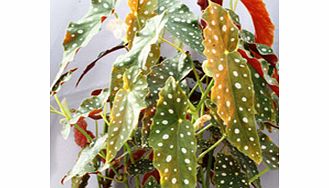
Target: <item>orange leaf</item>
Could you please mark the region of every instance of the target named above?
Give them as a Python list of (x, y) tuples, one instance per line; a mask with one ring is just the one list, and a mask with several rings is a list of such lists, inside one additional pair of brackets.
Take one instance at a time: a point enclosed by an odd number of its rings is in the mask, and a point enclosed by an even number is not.
[(266, 44), (264, 45), (272, 46), (274, 39), (274, 31), (275, 27), (270, 18), (270, 16), (263, 1), (264, 0), (241, 0), (241, 1), (245, 6), (248, 10), (252, 18), (255, 30), (255, 33), (256, 43)]

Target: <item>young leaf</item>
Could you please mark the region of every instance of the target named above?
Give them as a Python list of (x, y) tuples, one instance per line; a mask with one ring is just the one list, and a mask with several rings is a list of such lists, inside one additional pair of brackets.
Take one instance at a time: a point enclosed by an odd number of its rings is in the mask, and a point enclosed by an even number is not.
[(75, 55), (81, 47), (83, 47), (87, 45), (94, 35), (98, 33), (101, 27), (101, 24), (107, 16), (109, 16), (113, 10), (116, 2), (115, 0), (91, 0), (91, 7), (87, 14), (81, 19), (75, 23), (73, 22), (70, 23), (67, 29), (65, 38), (63, 43), (64, 49), (64, 53), (62, 61), (60, 65), (60, 68), (55, 79), (54, 83), (56, 83), (69, 63), (73, 60)]
[(108, 135), (104, 135), (96, 140), (80, 152), (78, 159), (73, 167), (66, 175), (62, 180), (63, 184), (69, 180), (74, 177), (81, 177), (88, 173), (94, 172), (96, 170), (93, 164), (92, 163), (93, 160), (101, 150), (105, 148)]
[(107, 89), (103, 89), (98, 95), (85, 99), (77, 110), (73, 115), (72, 113), (72, 118), (69, 122), (70, 124), (74, 124), (78, 122), (78, 120), (82, 117), (86, 117), (91, 116), (97, 114), (102, 111), (103, 106), (104, 106), (108, 99), (109, 95), (109, 90)]
[(171, 76), (172, 76), (178, 81), (182, 80), (192, 69), (192, 62), (193, 64), (191, 57), (184, 54), (179, 54), (177, 55), (171, 59), (167, 59), (157, 65), (152, 67), (150, 73), (147, 78), (147, 81), (150, 89), (149, 98), (152, 102), (153, 104), (158, 98), (158, 94), (161, 89), (165, 84), (165, 80), (166, 80)]
[(198, 20), (197, 16), (190, 11), (188, 7), (179, 0), (170, 0), (172, 1), (164, 0), (159, 0), (158, 4), (158, 11), (161, 13), (166, 10), (168, 10), (168, 15), (169, 19), (165, 26), (168, 31), (179, 40), (192, 48), (202, 54), (204, 48), (202, 44), (202, 32), (199, 26)]
[(132, 133), (137, 126), (140, 112), (142, 109), (146, 107), (145, 101), (145, 97), (147, 93), (147, 85), (145, 76), (142, 75), (140, 70), (136, 67), (132, 67), (126, 71), (123, 77), (124, 83), (123, 88), (118, 91), (114, 99), (113, 106), (110, 119), (111, 119), (108, 132), (109, 136), (107, 148), (107, 162), (109, 162), (115, 157), (117, 153), (128, 139), (130, 139)]
[(194, 135), (194, 128), (190, 121), (185, 120), (188, 104), (188, 99), (173, 77), (169, 77), (166, 82), (165, 87), (161, 90), (159, 95), (160, 97), (157, 104), (157, 108), (151, 128), (149, 145), (153, 148), (154, 154), (153, 164), (159, 172), (161, 177), (161, 187), (171, 188), (174, 187), (196, 187), (196, 169), (197, 163), (195, 153), (196, 155), (196, 139)]
[(241, 1), (245, 6), (248, 10), (252, 18), (255, 30), (256, 42), (270, 46), (273, 44), (274, 36), (274, 31), (275, 27), (271, 21), (270, 16), (263, 1), (264, 0), (241, 0)]
[(118, 90), (123, 85), (122, 76), (125, 71), (126, 70), (133, 66), (137, 66), (144, 69), (147, 62), (147, 59), (150, 53), (151, 45), (156, 43), (163, 28), (165, 24), (168, 20), (167, 16), (165, 16), (166, 12), (162, 14), (154, 17), (148, 20), (144, 27), (141, 31), (137, 33), (136, 37), (134, 38), (133, 45), (130, 51), (124, 55), (118, 57), (114, 63), (112, 70), (111, 87), (111, 98), (113, 98)]
[(223, 154), (222, 153), (218, 153), (218, 155), (216, 159), (215, 168), (215, 175), (214, 179), (216, 184), (216, 187), (221, 188), (226, 188), (230, 187), (237, 188), (249, 188), (248, 181), (248, 180), (245, 174), (241, 171), (241, 167), (238, 161), (233, 158), (232, 156)]
[(51, 96), (57, 94), (61, 88), (62, 85), (69, 80), (70, 80), (73, 73), (74, 72), (78, 69), (77, 68), (73, 68), (75, 69), (72, 69), (60, 76), (60, 77), (52, 87), (51, 90), (50, 94)]
[(226, 133), (230, 142), (242, 152), (259, 164), (262, 160), (261, 152), (256, 127), (254, 109), (254, 92), (250, 72), (247, 66), (245, 58), (244, 60), (237, 51), (238, 39), (238, 30), (231, 20), (227, 11), (220, 6), (214, 3), (210, 3), (210, 4), (203, 14), (203, 19), (207, 22), (207, 26), (204, 30), (204, 41), (205, 49), (204, 53), (208, 59), (204, 63), (203, 68), (206, 74), (214, 78), (215, 82), (211, 92), (211, 97), (217, 106), (217, 112), (226, 125)]
[(265, 133), (259, 132), (259, 134), (261, 146), (263, 156), (265, 164), (272, 169), (278, 169), (279, 167), (279, 149)]

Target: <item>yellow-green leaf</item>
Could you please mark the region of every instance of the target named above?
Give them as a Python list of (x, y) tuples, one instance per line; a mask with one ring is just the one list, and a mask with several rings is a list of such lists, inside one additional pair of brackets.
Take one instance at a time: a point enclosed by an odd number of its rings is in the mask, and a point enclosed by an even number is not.
[(212, 77), (215, 81), (214, 85), (211, 91), (211, 99), (217, 104), (217, 112), (226, 125), (226, 132), (228, 140), (240, 151), (258, 163), (262, 162), (262, 158), (258, 136), (256, 129), (256, 125), (254, 105), (254, 96), (253, 85), (250, 72), (245, 59), (243, 59), (237, 51), (239, 31), (231, 19), (228, 12), (224, 8), (217, 4), (211, 2), (204, 12), (203, 17), (208, 26), (204, 29), (204, 42), (205, 49), (204, 53), (207, 58), (203, 65), (203, 69), (207, 75)]
[(153, 163), (159, 172), (161, 177), (160, 183), (162, 187), (171, 188), (194, 187), (196, 186), (196, 168), (197, 164), (196, 157), (197, 142), (194, 133), (194, 128), (190, 121), (186, 120), (186, 114), (188, 107), (188, 99), (173, 77), (169, 77), (164, 87), (160, 92), (153, 123), (151, 128), (149, 145), (154, 149), (154, 156)]
[(147, 93), (147, 86), (146, 77), (142, 75), (140, 70), (136, 67), (132, 67), (127, 70), (123, 76), (124, 83), (123, 88), (118, 91), (114, 99), (112, 110), (111, 109), (110, 124), (108, 129), (109, 139), (108, 137), (107, 156), (107, 162), (109, 162), (115, 157), (117, 153), (121, 148), (127, 141), (131, 136), (133, 132), (137, 127), (139, 115), (141, 110), (146, 107), (145, 101), (145, 97)]

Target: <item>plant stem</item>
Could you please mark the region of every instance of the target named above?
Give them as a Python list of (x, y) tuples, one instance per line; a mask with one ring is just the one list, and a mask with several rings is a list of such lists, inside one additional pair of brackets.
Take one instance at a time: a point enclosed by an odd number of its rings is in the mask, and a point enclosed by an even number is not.
[[(64, 115), (67, 121), (70, 121), (71, 117), (71, 115), (67, 113), (66, 112), (64, 109), (64, 108), (57, 95), (55, 94), (54, 96), (55, 100), (57, 103), (61, 111)], [(93, 139), (91, 137), (86, 131), (76, 124), (73, 124), (74, 127), (87, 138), (88, 142), (91, 143)]]
[(209, 181), (211, 166), (213, 158), (213, 149), (208, 155), (208, 159), (206, 173), (206, 187), (209, 187), (210, 181)]
[(234, 7), (233, 6), (233, 11), (236, 11), (237, 5), (239, 1), (240, 0), (235, 0)]
[[(130, 159), (133, 165), (134, 164), (135, 164), (134, 158), (130, 148), (128, 144), (126, 142), (124, 145), (128, 153), (129, 153)], [(135, 187), (138, 188), (140, 187), (140, 182), (139, 177), (137, 174), (135, 177)]]
[(221, 139), (220, 139), (205, 151), (199, 155), (198, 160), (202, 159), (206, 154), (216, 148), (226, 137), (226, 135), (224, 134)]
[(203, 133), (204, 131), (213, 126), (212, 122), (211, 124), (210, 122), (208, 125), (204, 127), (199, 131), (195, 134), (197, 136)]
[[(191, 96), (198, 87), (198, 84), (196, 84), (191, 90), (189, 94), (188, 93), (188, 98), (192, 97)], [(200, 79), (201, 82), (206, 78), (208, 77), (205, 75)]]
[(196, 109), (198, 111), (199, 111), (206, 98), (212, 87), (214, 83), (214, 82), (213, 78), (207, 87), (204, 93), (203, 93), (199, 103)]
[(186, 55), (185, 51), (179, 47), (177, 46), (173, 43), (160, 36), (159, 39), (164, 42), (165, 42), (176, 49), (177, 50), (181, 52), (181, 53)]
[(193, 63), (192, 64), (193, 69), (192, 69), (196, 79), (197, 83), (197, 84), (199, 87), (202, 94), (204, 93), (204, 89), (201, 80), (200, 82), (200, 78)]
[(250, 184), (259, 178), (270, 170), (270, 169), (267, 165), (266, 168), (263, 170), (258, 174), (253, 177), (249, 180), (249, 184)]
[(95, 128), (96, 140), (98, 137), (99, 129), (98, 125), (98, 121), (96, 119), (95, 124)]

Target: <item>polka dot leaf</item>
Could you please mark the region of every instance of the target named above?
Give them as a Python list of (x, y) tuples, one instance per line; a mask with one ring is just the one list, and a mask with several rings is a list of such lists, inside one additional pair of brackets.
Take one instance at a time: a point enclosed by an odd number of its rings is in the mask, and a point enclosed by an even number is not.
[(279, 167), (279, 149), (265, 133), (259, 132), (261, 147), (264, 160), (265, 164), (272, 169), (278, 169)]
[(249, 188), (248, 182), (248, 178), (247, 177), (242, 170), (240, 165), (239, 162), (230, 155), (226, 155), (221, 153), (218, 153), (215, 164), (215, 172), (214, 181), (216, 185), (217, 188), (226, 188), (230, 187), (235, 188)]
[(189, 54), (187, 57), (185, 54), (179, 54), (174, 57), (173, 58), (164, 60), (164, 61), (157, 65), (152, 67), (147, 79), (150, 91), (148, 99), (152, 101), (152, 103), (156, 103), (155, 102), (158, 98), (158, 94), (162, 87), (165, 85), (165, 81), (171, 76), (175, 78), (175, 80), (181, 81), (184, 77), (186, 77), (192, 69), (192, 60)]
[(251, 66), (250, 69), (254, 85), (255, 97), (255, 102), (256, 118), (258, 121), (265, 122), (271, 122), (275, 124), (277, 124), (276, 120), (278, 115), (278, 113), (274, 102), (272, 98), (272, 91), (270, 91), (266, 84), (266, 82)]
[(58, 93), (61, 88), (61, 87), (66, 81), (70, 80), (73, 73), (74, 72), (78, 69), (77, 68), (73, 68), (75, 69), (72, 69), (60, 76), (60, 77), (52, 87), (51, 90), (50, 95), (54, 95)]
[(107, 101), (109, 96), (109, 89), (105, 88), (107, 89), (104, 89), (97, 95), (86, 99), (81, 103), (79, 108), (72, 114), (72, 118), (69, 122), (70, 124), (74, 124), (78, 122), (78, 120), (82, 117), (89, 117), (97, 114), (101, 112), (102, 110), (102, 109)]
[(165, 26), (166, 30), (170, 32), (174, 36), (182, 42), (202, 54), (204, 48), (202, 44), (202, 31), (199, 25), (197, 16), (185, 5), (179, 0), (158, 0), (158, 10), (160, 13), (166, 10), (168, 10), (169, 19)]
[(149, 144), (153, 148), (154, 154), (153, 163), (159, 172), (161, 177), (160, 181), (161, 187), (172, 188), (192, 187), (196, 187), (196, 170), (197, 162), (196, 155), (197, 143), (194, 134), (194, 128), (190, 121), (185, 119), (188, 106), (188, 99), (173, 77), (169, 77), (164, 87), (160, 92), (153, 123), (151, 129), (149, 140)]
[[(231, 146), (231, 153), (234, 158), (239, 161), (239, 162), (241, 166), (242, 171), (245, 173), (247, 178), (250, 179), (259, 174), (259, 172), (257, 166), (254, 161), (240, 152), (235, 148)], [(253, 181), (254, 186), (256, 186), (256, 188), (262, 188), (260, 179), (256, 179), (258, 180)]]
[(97, 139), (92, 143), (83, 149), (79, 154), (79, 156), (75, 164), (71, 170), (66, 174), (62, 181), (64, 183), (73, 178), (74, 177), (81, 177), (88, 173), (95, 172), (96, 170), (92, 162), (96, 156), (100, 151), (106, 147), (106, 141), (109, 135), (105, 135)]
[(165, 24), (169, 20), (165, 15), (167, 13), (163, 13), (163, 14), (155, 16), (147, 21), (145, 25), (141, 31), (136, 33), (136, 36), (133, 41), (132, 47), (129, 52), (123, 55), (118, 57), (114, 63), (112, 70), (111, 83), (111, 99), (114, 97), (118, 89), (122, 87), (123, 83), (122, 77), (124, 72), (129, 68), (133, 66), (137, 66), (141, 68), (146, 69), (147, 61), (151, 50), (151, 46), (156, 43), (163, 29)]
[(55, 79), (54, 83), (56, 83), (69, 63), (73, 60), (75, 55), (81, 47), (83, 47), (87, 45), (94, 35), (95, 35), (101, 30), (101, 25), (105, 18), (111, 14), (114, 8), (116, 0), (91, 0), (91, 7), (86, 15), (82, 18), (76, 22), (69, 23), (63, 43), (64, 51), (62, 62), (61, 62), (59, 71)]
[(133, 132), (136, 128), (138, 124), (139, 115), (141, 110), (146, 107), (145, 102), (145, 97), (147, 93), (147, 85), (145, 76), (141, 75), (141, 70), (135, 67), (131, 67), (131, 68), (127, 70), (123, 76), (124, 83), (123, 88), (118, 91), (114, 99), (113, 106), (111, 110), (109, 130), (108, 131), (109, 137), (108, 141), (107, 154), (107, 161), (109, 162), (115, 157), (117, 153), (121, 148), (127, 141), (131, 136)]
[(204, 30), (204, 42), (205, 49), (204, 53), (207, 59), (203, 64), (203, 69), (207, 75), (212, 77), (215, 81), (211, 93), (211, 99), (217, 104), (217, 113), (221, 118), (226, 126), (227, 139), (240, 151), (258, 163), (262, 161), (260, 146), (258, 136), (256, 129), (254, 106), (254, 96), (253, 85), (249, 69), (246, 62), (237, 51), (239, 31), (232, 21), (227, 11), (219, 5), (211, 2), (203, 14), (203, 19), (207, 22), (207, 26)]
[(154, 170), (154, 168), (151, 160), (147, 159), (142, 159), (140, 160), (135, 162), (135, 164), (130, 164), (127, 169), (129, 174), (134, 176), (139, 174), (143, 174), (150, 171)]
[(161, 188), (161, 187), (157, 181), (154, 177), (155, 176), (150, 176), (146, 182), (145, 183), (143, 187), (144, 188)]

